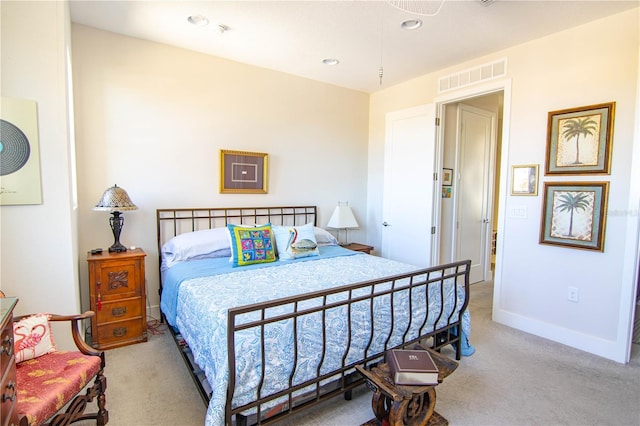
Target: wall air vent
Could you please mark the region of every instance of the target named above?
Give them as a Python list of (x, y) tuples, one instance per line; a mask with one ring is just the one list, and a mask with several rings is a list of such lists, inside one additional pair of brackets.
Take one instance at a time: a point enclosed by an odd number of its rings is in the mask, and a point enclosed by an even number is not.
[(497, 78), (506, 76), (507, 70), (507, 59), (504, 58), (499, 60), (468, 69), (441, 77), (438, 81), (438, 92), (442, 93), (472, 85), (478, 83), (485, 82)]

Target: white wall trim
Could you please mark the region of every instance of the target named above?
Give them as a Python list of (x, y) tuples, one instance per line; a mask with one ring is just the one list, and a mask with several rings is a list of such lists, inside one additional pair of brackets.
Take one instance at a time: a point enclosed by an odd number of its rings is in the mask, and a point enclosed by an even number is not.
[(640, 55), (638, 59), (636, 94), (635, 127), (632, 152), (631, 171), (629, 182), (629, 205), (626, 213), (628, 230), (627, 234), (623, 272), (623, 282), (630, 282), (634, 283), (628, 291), (621, 294), (618, 327), (618, 340), (622, 342), (620, 350), (624, 352), (626, 362), (630, 361), (634, 328), (634, 316), (640, 314), (636, 306), (638, 294), (638, 270), (640, 263), (640, 157), (640, 132), (636, 131), (640, 128)]
[(493, 316), (493, 320), (501, 324), (568, 346), (581, 350), (621, 363), (627, 362), (626, 357), (622, 354), (616, 341), (607, 340), (582, 333), (579, 333), (572, 330), (522, 316), (508, 311), (496, 309), (494, 305)]

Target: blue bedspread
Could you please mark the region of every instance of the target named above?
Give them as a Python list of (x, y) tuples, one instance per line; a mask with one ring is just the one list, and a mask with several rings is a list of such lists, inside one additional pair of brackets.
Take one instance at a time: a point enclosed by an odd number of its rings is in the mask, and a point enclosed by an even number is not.
[[(233, 268), (226, 258), (195, 261), (176, 265), (165, 272), (161, 307), (170, 324), (177, 326), (193, 352), (195, 361), (205, 372), (212, 389), (212, 396), (206, 416), (206, 425), (223, 425), (229, 374), (227, 360), (227, 312), (230, 308), (392, 275), (414, 271), (416, 267), (389, 260), (350, 251), (337, 246), (321, 247), (321, 256), (296, 260)], [(339, 367), (346, 347), (350, 348), (346, 358), (355, 362), (363, 357), (371, 326), (368, 304), (353, 308), (351, 319), (355, 333), (350, 336), (344, 320), (347, 316), (338, 309), (328, 311), (326, 321), (331, 331), (324, 336), (327, 341), (327, 356), (320, 360), (323, 324), (320, 314), (310, 315), (298, 324), (298, 331), (303, 340), (298, 349), (299, 364), (294, 374), (294, 384), (318, 376), (318, 372), (330, 372)], [(234, 405), (241, 405), (254, 400), (263, 367), (268, 379), (262, 390), (262, 396), (287, 388), (291, 373), (292, 345), (292, 324), (286, 321), (271, 326), (266, 344), (268, 354), (273, 355), (262, 365), (260, 348), (256, 346), (256, 337), (251, 330), (236, 335), (237, 374)], [(406, 325), (398, 321), (400, 311), (409, 309), (408, 301), (395, 300), (393, 306), (396, 322), (392, 325), (379, 320), (390, 316), (390, 302), (382, 298), (374, 303), (375, 316), (374, 341), (369, 353), (377, 353), (383, 349), (389, 329), (400, 330)], [(448, 314), (459, 311), (464, 299), (464, 292), (459, 290), (457, 300), (453, 302), (454, 283), (450, 282), (445, 288), (445, 300), (451, 301), (442, 307), (440, 290), (429, 291), (428, 324), (440, 326), (446, 325)], [(412, 308), (415, 323), (422, 323), (427, 309), (416, 309), (416, 302)], [(463, 332), (468, 336), (469, 318), (466, 312), (463, 316)], [(392, 345), (401, 343), (401, 333), (392, 333)], [(414, 295), (416, 301), (425, 297), (423, 293)], [(419, 332), (414, 326), (410, 334)], [(445, 316), (439, 316), (444, 308)]]

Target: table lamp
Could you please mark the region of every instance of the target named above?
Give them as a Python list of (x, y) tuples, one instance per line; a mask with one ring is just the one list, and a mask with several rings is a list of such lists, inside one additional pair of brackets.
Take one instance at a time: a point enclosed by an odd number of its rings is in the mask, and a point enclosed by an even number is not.
[(132, 210), (136, 210), (137, 206), (131, 201), (127, 193), (124, 189), (115, 185), (106, 190), (103, 194), (101, 199), (93, 209), (95, 211), (106, 211), (111, 212), (112, 216), (109, 221), (114, 237), (114, 244), (109, 248), (109, 252), (124, 252), (128, 249), (119, 242), (121, 231), (124, 223), (124, 219), (121, 215), (121, 211)]
[[(338, 229), (337, 230), (339, 244), (343, 246), (349, 245), (348, 238), (348, 229), (357, 229), (359, 226), (347, 201), (344, 205), (339, 201), (327, 225), (328, 228)], [(340, 230), (345, 230), (345, 242), (341, 243), (339, 240)]]

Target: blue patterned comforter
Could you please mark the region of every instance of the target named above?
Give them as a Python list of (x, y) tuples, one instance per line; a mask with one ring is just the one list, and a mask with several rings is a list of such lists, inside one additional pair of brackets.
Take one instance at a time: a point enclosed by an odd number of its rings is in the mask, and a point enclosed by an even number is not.
[[(320, 247), (321, 255), (317, 257), (232, 268), (226, 258), (193, 261), (173, 266), (163, 274), (163, 289), (161, 307), (169, 323), (177, 327), (191, 348), (196, 362), (205, 372), (212, 389), (212, 395), (206, 418), (206, 425), (224, 425), (226, 397), (229, 375), (227, 360), (227, 315), (230, 308), (413, 271), (416, 267), (382, 258), (349, 251), (337, 246)], [(351, 315), (352, 331), (349, 337), (344, 308), (337, 308), (327, 311), (326, 323), (329, 332), (325, 333), (327, 355), (322, 359), (323, 331), (321, 314), (308, 315), (298, 320), (298, 365), (292, 377), (293, 336), (291, 320), (269, 325), (266, 352), (269, 356), (264, 365), (266, 380), (262, 388), (261, 397), (288, 388), (291, 375), (295, 384), (340, 367), (344, 355), (349, 363), (362, 359), (371, 330), (370, 306), (364, 302), (353, 307)], [(259, 341), (252, 329), (236, 334), (235, 350), (237, 361), (234, 407), (255, 400), (262, 369), (262, 362)], [(408, 298), (394, 298), (394, 326), (389, 322), (391, 307), (389, 297), (375, 299), (374, 339), (368, 354), (381, 352), (392, 328), (390, 345), (394, 346), (402, 343), (402, 333), (406, 327), (399, 318), (410, 318), (398, 312), (409, 310)], [(458, 287), (457, 300), (453, 303), (455, 287), (451, 281), (445, 288), (443, 312), (440, 291), (435, 285), (429, 291), (428, 325), (446, 326), (450, 312), (459, 312), (464, 300), (464, 287)], [(427, 309), (416, 309), (418, 299), (424, 300), (424, 290), (411, 295), (417, 303), (412, 304), (413, 321), (410, 325), (410, 337), (418, 335), (418, 324), (422, 324)], [(470, 326), (468, 312), (463, 315), (463, 332), (468, 336)]]

